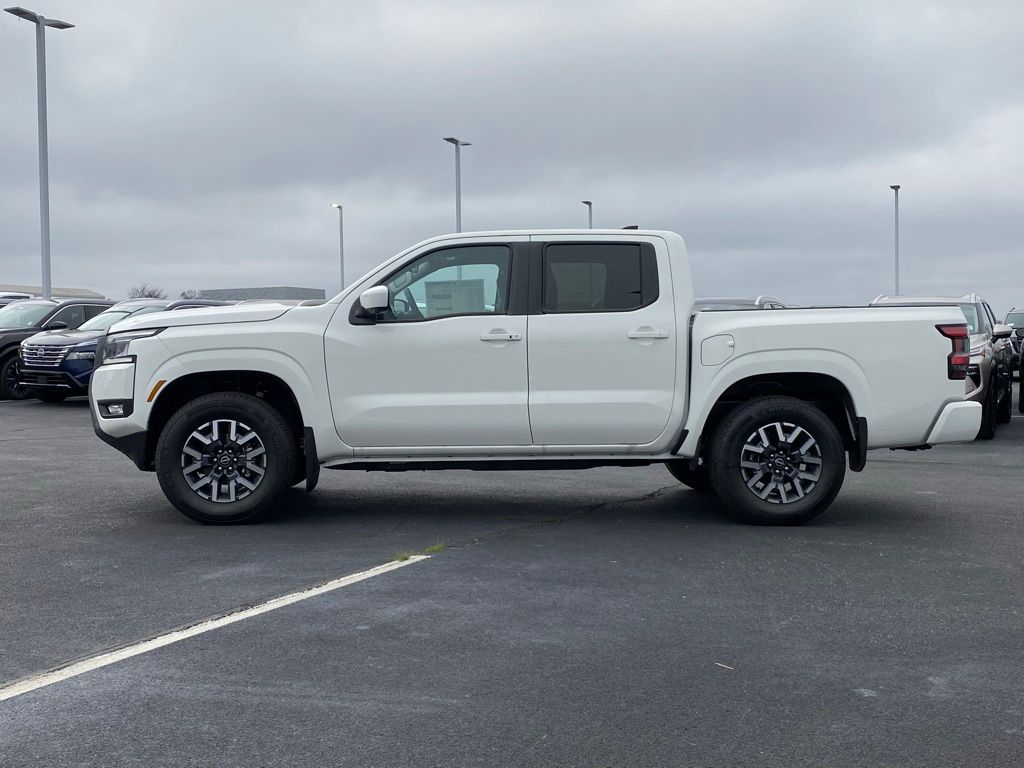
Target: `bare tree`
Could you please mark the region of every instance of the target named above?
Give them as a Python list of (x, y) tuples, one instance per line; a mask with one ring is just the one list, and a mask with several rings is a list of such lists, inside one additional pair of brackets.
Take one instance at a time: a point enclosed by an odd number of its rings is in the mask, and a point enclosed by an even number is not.
[(166, 298), (166, 294), (162, 289), (154, 285), (150, 285), (147, 281), (138, 285), (130, 287), (127, 292), (127, 297), (131, 299), (134, 298), (151, 298), (162, 299)]
[(202, 299), (202, 292), (198, 290), (191, 289), (189, 290), (185, 290), (180, 293), (180, 299)]

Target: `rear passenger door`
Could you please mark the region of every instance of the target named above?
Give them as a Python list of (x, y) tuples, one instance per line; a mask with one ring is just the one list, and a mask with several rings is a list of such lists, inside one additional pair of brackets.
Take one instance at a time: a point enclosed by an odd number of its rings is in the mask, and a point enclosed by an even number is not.
[(529, 411), (533, 442), (540, 445), (606, 445), (643, 444), (655, 441), (666, 428), (674, 401), (676, 361), (676, 319), (670, 279), (659, 280), (659, 272), (669, 275), (668, 253), (658, 253), (651, 242), (586, 240), (579, 237), (547, 236), (531, 246), (531, 303), (528, 332)]

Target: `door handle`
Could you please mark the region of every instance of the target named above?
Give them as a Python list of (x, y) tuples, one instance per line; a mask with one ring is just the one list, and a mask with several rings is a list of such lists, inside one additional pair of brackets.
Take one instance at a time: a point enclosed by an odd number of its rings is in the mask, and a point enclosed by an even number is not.
[(669, 333), (665, 331), (650, 329), (637, 329), (627, 333), (627, 337), (631, 339), (664, 339), (669, 337)]
[(499, 342), (518, 341), (522, 339), (521, 334), (516, 332), (511, 333), (501, 330), (493, 330), (493, 331), (480, 334), (480, 340), (488, 342)]

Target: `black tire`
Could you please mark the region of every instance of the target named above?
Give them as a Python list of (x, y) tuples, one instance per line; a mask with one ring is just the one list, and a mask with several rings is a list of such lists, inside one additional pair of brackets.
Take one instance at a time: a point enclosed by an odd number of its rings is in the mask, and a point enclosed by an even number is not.
[(24, 400), (31, 395), (26, 389), (18, 384), (19, 373), (18, 368), (18, 354), (12, 354), (0, 360), (0, 399)]
[(709, 474), (705, 465), (701, 465), (695, 469), (691, 467), (689, 459), (664, 462), (665, 466), (672, 476), (682, 484), (697, 492), (706, 493), (713, 491)]
[(32, 394), (40, 400), (49, 403), (59, 403), (64, 401), (68, 397), (67, 393), (59, 391), (38, 391)]
[(995, 390), (991, 381), (983, 405), (981, 424), (976, 439), (985, 440), (990, 440), (994, 438), (996, 426), (996, 417)]
[[(204, 523), (231, 524), (254, 522), (277, 512), (283, 495), (290, 487), (298, 458), (297, 441), (287, 422), (280, 413), (260, 398), (238, 392), (220, 392), (202, 396), (184, 405), (171, 418), (159, 436), (155, 458), (156, 470), (161, 487), (170, 502), (187, 517)], [(249, 446), (262, 444), (261, 466), (249, 472), (250, 458), (248, 451), (225, 435), (203, 447), (196, 443), (195, 434), (213, 424), (212, 433), (216, 435), (224, 424), (230, 428), (255, 433), (257, 444), (247, 438)], [(186, 477), (186, 459), (203, 464), (193, 475), (201, 485), (194, 491)], [(240, 488), (244, 495), (230, 501), (216, 501), (230, 480), (235, 480), (229, 495), (233, 499)], [(230, 462), (222, 469), (223, 456), (233, 457), (237, 465)], [(202, 447), (204, 451), (202, 458), (193, 459), (197, 452), (192, 447)], [(250, 491), (240, 484), (244, 481), (256, 487)], [(217, 471), (230, 473), (215, 481)], [(262, 475), (256, 475), (256, 469), (262, 469)]]
[(1021, 377), (1020, 384), (1018, 388), (1018, 410), (1020, 414), (1024, 414), (1024, 362), (1022, 362)]
[[(712, 486), (726, 507), (740, 519), (748, 523), (778, 525), (793, 525), (805, 523), (820, 514), (832, 503), (842, 486), (846, 469), (846, 456), (840, 434), (830, 419), (813, 404), (792, 397), (770, 396), (756, 399), (738, 407), (721, 422), (714, 434), (708, 459)], [(757, 468), (761, 462), (774, 470), (776, 460), (781, 461), (777, 469), (785, 475), (765, 474), (766, 470)], [(765, 444), (761, 453), (753, 452), (744, 446)], [(765, 498), (759, 498), (758, 492), (766, 489)], [(742, 457), (759, 457), (756, 463)]]
[(998, 424), (1006, 424), (1010, 422), (1012, 417), (1012, 397), (1013, 393), (1012, 378), (1012, 374), (1010, 374), (1008, 384), (1004, 391), (1002, 400), (996, 409), (996, 420)]

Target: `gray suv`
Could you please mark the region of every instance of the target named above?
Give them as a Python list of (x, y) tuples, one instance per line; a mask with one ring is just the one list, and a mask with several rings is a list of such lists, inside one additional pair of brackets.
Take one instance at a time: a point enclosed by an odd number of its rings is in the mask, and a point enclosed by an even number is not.
[(1014, 330), (1011, 338), (1013, 353), (1013, 360), (1015, 372), (1021, 365), (1021, 348), (1024, 343), (1024, 309), (1020, 309), (1012, 308), (1008, 313), (1005, 319), (1004, 323)]
[(978, 439), (993, 439), (997, 424), (1009, 423), (1011, 417), (1013, 370), (1013, 347), (1010, 340), (1012, 329), (1008, 326), (997, 322), (989, 304), (975, 294), (968, 294), (960, 297), (878, 296), (871, 305), (905, 305), (954, 305), (960, 307), (966, 317), (970, 339), (970, 362), (968, 369), (966, 398), (983, 404), (982, 422), (978, 435)]

